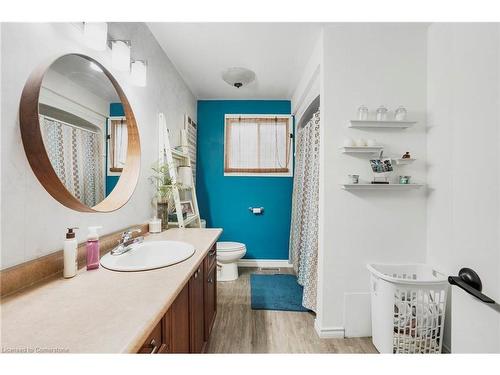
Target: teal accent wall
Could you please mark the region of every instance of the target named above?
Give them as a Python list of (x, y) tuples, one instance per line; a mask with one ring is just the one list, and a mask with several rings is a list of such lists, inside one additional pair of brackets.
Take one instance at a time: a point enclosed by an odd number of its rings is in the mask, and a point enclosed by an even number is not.
[[(107, 197), (114, 188), (118, 182), (120, 176), (109, 176), (106, 174), (106, 186), (105, 193)], [(121, 103), (110, 103), (110, 117), (117, 116), (125, 116), (123, 107)], [(108, 159), (108, 144), (106, 141), (106, 172), (108, 169), (107, 161)], [(109, 134), (109, 130), (106, 125), (107, 136)]]
[(122, 103), (110, 103), (110, 115), (111, 117), (116, 116), (125, 116), (125, 115)]
[[(288, 259), (293, 177), (247, 177), (223, 176), (224, 142), (224, 114), (291, 114), (291, 102), (286, 100), (200, 100), (197, 106), (198, 135), (197, 164), (197, 196), (201, 217), (207, 220), (207, 226), (224, 228), (220, 241), (233, 241), (245, 243), (247, 247), (246, 259)], [(249, 207), (264, 207), (264, 215), (254, 215), (249, 211)]]

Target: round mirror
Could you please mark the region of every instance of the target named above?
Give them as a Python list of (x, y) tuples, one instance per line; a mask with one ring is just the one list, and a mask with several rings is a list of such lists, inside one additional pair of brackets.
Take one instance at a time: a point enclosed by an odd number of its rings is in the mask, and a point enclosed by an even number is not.
[(76, 210), (86, 212), (110, 212), (123, 206), (130, 198), (136, 186), (140, 168), (140, 144), (136, 122), (130, 105), (122, 90), (112, 75), (98, 62), (87, 56), (76, 54), (69, 54), (60, 57), (47, 66), (40, 67), (29, 77), (22, 94), (20, 109), (20, 121), (23, 144), (30, 164), (36, 176), (48, 192), (63, 205)]

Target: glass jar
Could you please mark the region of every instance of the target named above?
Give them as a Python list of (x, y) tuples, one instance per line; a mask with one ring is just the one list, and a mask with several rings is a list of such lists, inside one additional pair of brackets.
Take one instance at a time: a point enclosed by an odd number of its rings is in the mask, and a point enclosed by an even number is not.
[(158, 198), (157, 203), (157, 218), (161, 220), (161, 229), (163, 230), (167, 230), (168, 228), (169, 216), (169, 208), (168, 199), (162, 198)]
[(387, 119), (387, 113), (388, 111), (386, 107), (382, 105), (376, 110), (376, 120), (379, 121), (386, 121)]
[(410, 182), (411, 176), (399, 176), (399, 183), (402, 184), (410, 184)]
[(358, 109), (358, 120), (367, 120), (368, 118), (369, 111), (367, 107), (365, 105), (361, 105)]
[(406, 121), (407, 111), (403, 106), (400, 106), (396, 109), (395, 114), (395, 120), (398, 121)]

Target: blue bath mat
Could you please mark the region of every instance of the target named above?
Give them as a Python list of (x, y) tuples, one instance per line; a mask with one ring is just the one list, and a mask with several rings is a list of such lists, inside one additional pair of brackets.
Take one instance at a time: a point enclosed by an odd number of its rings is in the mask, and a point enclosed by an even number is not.
[(267, 310), (296, 311), (305, 312), (309, 310), (302, 306), (303, 287), (298, 284), (296, 276), (289, 274), (251, 274), (250, 282), (251, 286), (251, 308), (255, 310)]

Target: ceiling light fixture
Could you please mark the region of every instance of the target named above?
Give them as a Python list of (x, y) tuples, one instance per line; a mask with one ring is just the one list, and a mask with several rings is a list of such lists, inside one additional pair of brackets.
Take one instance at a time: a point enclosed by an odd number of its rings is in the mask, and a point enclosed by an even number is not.
[(241, 67), (232, 67), (225, 70), (222, 74), (222, 79), (227, 83), (232, 86), (237, 88), (241, 88), (242, 86), (247, 85), (255, 80), (255, 73), (251, 70)]
[(86, 45), (90, 48), (101, 51), (106, 49), (107, 45), (107, 38), (108, 26), (106, 22), (98, 23), (91, 23), (85, 22), (83, 32)]
[(112, 65), (116, 70), (123, 71), (130, 71), (130, 57), (131, 45), (130, 41), (122, 40), (111, 40), (112, 60)]
[(131, 80), (134, 85), (144, 87), (146, 86), (147, 78), (147, 62), (144, 60), (134, 60), (131, 64)]

